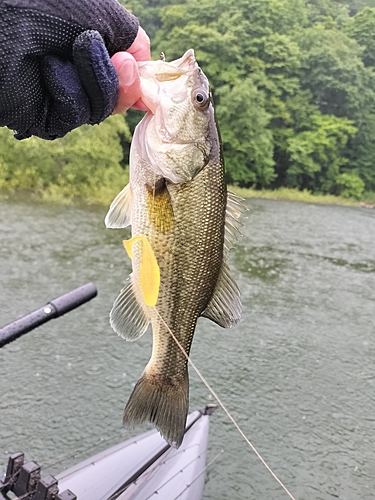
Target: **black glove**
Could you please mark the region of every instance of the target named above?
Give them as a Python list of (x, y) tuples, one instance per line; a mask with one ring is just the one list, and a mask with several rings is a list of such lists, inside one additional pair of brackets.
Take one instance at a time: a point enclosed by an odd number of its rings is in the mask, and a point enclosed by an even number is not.
[(0, 0), (0, 126), (7, 126), (15, 131), (15, 136), (20, 139), (36, 135), (45, 139), (54, 139), (85, 123), (99, 123), (112, 113), (118, 97), (119, 85), (116, 71), (110, 60), (112, 54), (130, 47), (138, 32), (138, 21), (115, 0)]

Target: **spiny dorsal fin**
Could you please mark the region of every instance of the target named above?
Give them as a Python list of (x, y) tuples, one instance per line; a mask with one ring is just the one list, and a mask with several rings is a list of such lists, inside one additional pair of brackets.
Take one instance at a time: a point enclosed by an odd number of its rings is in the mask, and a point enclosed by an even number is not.
[(210, 302), (205, 310), (201, 315), (213, 321), (223, 328), (230, 328), (237, 324), (241, 317), (242, 307), (239, 288), (230, 274), (229, 267), (224, 262), (216, 285), (215, 290)]
[(241, 235), (240, 229), (243, 225), (242, 221), (243, 215), (247, 208), (242, 204), (243, 199), (233, 193), (228, 191), (227, 196), (226, 219), (225, 225), (224, 246), (225, 257)]
[(131, 274), (129, 283), (123, 288), (115, 301), (110, 314), (110, 323), (115, 332), (123, 338), (129, 341), (135, 341), (146, 332), (149, 322), (141, 306), (138, 301), (134, 292), (132, 280), (132, 276)]
[(124, 228), (132, 224), (132, 194), (130, 184), (127, 184), (123, 190), (118, 194), (110, 206), (110, 207), (105, 219), (105, 224), (107, 228)]

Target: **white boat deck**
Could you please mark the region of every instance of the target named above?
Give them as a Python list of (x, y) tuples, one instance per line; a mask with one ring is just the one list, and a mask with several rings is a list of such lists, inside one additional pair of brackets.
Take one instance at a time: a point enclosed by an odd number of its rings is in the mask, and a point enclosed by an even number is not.
[(188, 416), (187, 429), (182, 445), (179, 449), (170, 448), (157, 431), (151, 431), (137, 436), (102, 452), (78, 464), (56, 476), (60, 492), (68, 489), (75, 493), (78, 500), (141, 500), (154, 499), (173, 500), (177, 499), (186, 500), (201, 500), (203, 493), (209, 425), (209, 416), (197, 411)]

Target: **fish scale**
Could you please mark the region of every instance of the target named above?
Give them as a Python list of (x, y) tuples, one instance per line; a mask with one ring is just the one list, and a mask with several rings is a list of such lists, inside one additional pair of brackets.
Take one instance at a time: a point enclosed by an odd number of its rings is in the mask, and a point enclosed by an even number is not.
[[(189, 183), (181, 185), (171, 185), (168, 190), (175, 219), (175, 228), (167, 234), (160, 233), (145, 215), (146, 209), (140, 210), (139, 222), (136, 213), (133, 219), (132, 235), (144, 235), (149, 239), (159, 265), (161, 284), (156, 308), (163, 319), (172, 330), (187, 352), (189, 352), (196, 322), (212, 296), (219, 272), (223, 256), (224, 214), (226, 203), (226, 193), (222, 163), (212, 161)], [(152, 314), (153, 343), (154, 349), (152, 361), (158, 368), (161, 375), (170, 376), (170, 370), (166, 371), (165, 363), (172, 357), (177, 358), (185, 371), (186, 359), (156, 314)], [(136, 187), (133, 191), (134, 203), (141, 207), (147, 207), (147, 190), (144, 186), (154, 181), (154, 172), (144, 169), (135, 169), (137, 177), (133, 180)], [(135, 268), (142, 255), (140, 251), (133, 261)], [(170, 369), (175, 372), (175, 366)]]
[[(128, 283), (114, 303), (110, 317), (112, 327), (126, 340), (135, 340), (143, 334), (151, 322), (153, 335), (152, 355), (125, 408), (124, 421), (128, 426), (148, 421), (153, 422), (167, 441), (178, 448), (183, 439), (188, 409), (188, 395), (189, 383), (186, 357), (171, 335), (170, 330), (188, 355), (190, 351), (198, 317), (205, 316), (225, 328), (234, 326), (241, 317), (240, 294), (226, 263), (226, 254), (237, 234), (243, 209), (239, 199), (227, 193), (220, 141), (207, 79), (195, 61), (194, 54), (191, 49), (181, 59), (168, 63), (161, 61), (139, 63), (143, 99), (151, 109), (135, 129), (130, 156), (130, 184), (114, 199), (106, 218), (107, 227), (117, 228), (132, 224), (132, 260), (133, 272)], [(146, 269), (150, 274), (150, 281), (142, 276)]]

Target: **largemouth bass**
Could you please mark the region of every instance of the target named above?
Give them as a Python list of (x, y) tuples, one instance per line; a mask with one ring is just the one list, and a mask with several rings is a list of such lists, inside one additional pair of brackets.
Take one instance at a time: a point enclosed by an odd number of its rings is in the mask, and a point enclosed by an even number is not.
[(151, 322), (153, 335), (152, 355), (125, 408), (123, 423), (133, 425), (148, 421), (153, 422), (165, 439), (177, 448), (183, 440), (188, 409), (188, 381), (187, 359), (169, 332), (171, 330), (188, 354), (190, 350), (197, 320), (201, 315), (226, 328), (234, 326), (241, 317), (240, 293), (226, 263), (226, 255), (237, 237), (243, 208), (239, 198), (227, 192), (221, 148), (208, 81), (195, 59), (193, 50), (188, 50), (183, 57), (173, 62), (155, 61), (139, 63), (143, 99), (150, 109), (136, 128), (131, 146), (130, 165), (130, 182), (112, 203), (106, 218), (106, 227), (119, 228), (131, 224), (133, 237), (126, 245), (132, 260), (133, 270), (128, 283), (117, 298), (110, 314), (110, 322), (114, 330), (127, 340), (135, 340), (143, 334)]

